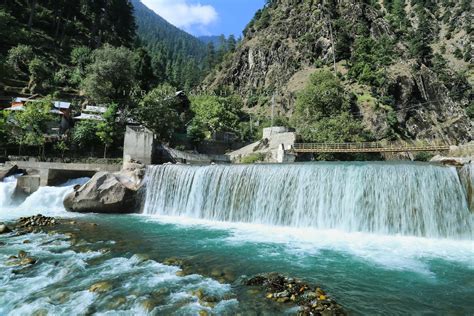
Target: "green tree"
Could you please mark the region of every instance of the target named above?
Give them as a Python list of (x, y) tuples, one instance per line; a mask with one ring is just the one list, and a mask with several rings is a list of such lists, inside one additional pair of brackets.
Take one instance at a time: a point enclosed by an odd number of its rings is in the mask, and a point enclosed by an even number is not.
[(31, 92), (40, 92), (44, 90), (48, 86), (48, 82), (51, 78), (52, 74), (51, 73), (50, 68), (46, 62), (42, 58), (35, 57), (29, 64), (29, 82), (28, 87)]
[(92, 146), (100, 142), (100, 140), (97, 135), (97, 121), (84, 120), (77, 123), (74, 127), (72, 135), (72, 139), (73, 143), (77, 145), (80, 149), (84, 149)]
[(141, 122), (145, 126), (155, 133), (156, 137), (161, 141), (166, 141), (170, 140), (174, 133), (180, 126), (180, 119), (178, 109), (181, 101), (175, 95), (177, 90), (168, 84), (164, 84), (154, 89), (146, 95), (135, 110), (134, 115), (137, 121)]
[(426, 65), (430, 65), (433, 56), (433, 52), (431, 46), (433, 39), (433, 35), (431, 29), (431, 25), (432, 23), (429, 18), (428, 18), (424, 8), (418, 10), (419, 25), (418, 29), (414, 31), (409, 42), (409, 48), (410, 54), (420, 62)]
[(330, 116), (340, 112), (349, 108), (349, 104), (345, 96), (345, 91), (338, 78), (336, 78), (331, 72), (325, 71), (314, 73), (310, 78), (308, 83), (304, 89), (298, 93), (296, 103), (295, 112), (292, 118), (295, 125), (301, 127), (305, 124), (316, 121), (325, 116)]
[(156, 79), (153, 72), (152, 61), (150, 56), (145, 48), (140, 48), (134, 52), (134, 69), (136, 76), (138, 82), (141, 89), (147, 91), (151, 88), (152, 85), (156, 84)]
[(92, 62), (92, 51), (89, 47), (83, 46), (78, 46), (73, 49), (70, 57), (70, 61), (73, 67), (71, 82), (75, 85), (79, 85), (84, 77), (85, 77), (86, 71), (87, 66)]
[(237, 132), (238, 130), (240, 119), (242, 115), (242, 108), (243, 106), (242, 101), (239, 97), (234, 95), (226, 97), (222, 97), (206, 95), (198, 96), (191, 99), (191, 108), (195, 115), (191, 124), (194, 126), (204, 128), (203, 132), (206, 134), (212, 134), (212, 133), (228, 131)]
[(9, 134), (10, 129), (8, 125), (7, 119), (8, 117), (8, 112), (6, 111), (0, 111), (0, 145), (1, 147), (5, 147), (9, 142), (9, 138), (10, 132)]
[(92, 55), (93, 61), (87, 68), (86, 78), (82, 81), (81, 87), (84, 91), (85, 95), (98, 102), (115, 102), (119, 100), (127, 99), (131, 91), (135, 84), (134, 61), (133, 53), (128, 49), (124, 47), (113, 47), (109, 45), (104, 45), (103, 47), (94, 51)]
[(26, 75), (29, 73), (29, 65), (35, 56), (32, 47), (28, 45), (19, 44), (19, 45), (12, 48), (8, 51), (7, 60), (8, 65), (13, 68), (13, 69), (17, 74), (21, 74)]
[(16, 111), (13, 115), (13, 127), (14, 131), (12, 134), (16, 143), (21, 146), (28, 146), (37, 147), (39, 151), (41, 155), (41, 149), (44, 149), (44, 145), (46, 142), (46, 136), (49, 132), (49, 124), (55, 120), (52, 114), (51, 115), (52, 103), (51, 98), (45, 98), (33, 102), (29, 102), (23, 111)]
[(118, 133), (117, 128), (117, 122), (116, 122), (118, 111), (118, 103), (110, 103), (106, 111), (103, 115), (103, 120), (97, 126), (97, 130), (96, 134), (100, 140), (104, 145), (104, 158), (108, 157), (107, 156), (107, 148), (112, 145)]
[(343, 87), (339, 80), (330, 72), (325, 71), (316, 73), (312, 75), (308, 84), (297, 96), (295, 112), (292, 117), (293, 124), (297, 129), (304, 141), (311, 142), (349, 142), (360, 141), (366, 138), (361, 123), (353, 118), (349, 111), (350, 109), (350, 104)]

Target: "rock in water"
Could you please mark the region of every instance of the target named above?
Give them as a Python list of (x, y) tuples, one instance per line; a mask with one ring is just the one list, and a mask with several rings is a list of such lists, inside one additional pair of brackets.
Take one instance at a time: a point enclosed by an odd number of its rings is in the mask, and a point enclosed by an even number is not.
[(1, 223), (0, 224), (0, 234), (3, 234), (11, 232), (11, 231), (5, 224)]
[(137, 192), (140, 186), (126, 173), (116, 173), (98, 172), (91, 180), (71, 194), (67, 195), (64, 201), (64, 205), (67, 210), (73, 212), (86, 213), (90, 212), (101, 213), (131, 213), (135, 212), (137, 203)]

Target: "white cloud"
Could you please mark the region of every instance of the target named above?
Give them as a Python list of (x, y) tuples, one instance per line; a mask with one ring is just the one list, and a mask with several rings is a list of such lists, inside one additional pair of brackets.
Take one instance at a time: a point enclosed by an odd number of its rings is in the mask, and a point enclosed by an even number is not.
[(143, 3), (158, 14), (177, 27), (182, 28), (188, 31), (195, 29), (203, 30), (207, 26), (216, 21), (218, 17), (218, 14), (214, 7), (210, 5), (203, 5), (199, 3), (192, 3), (188, 0), (142, 0)]

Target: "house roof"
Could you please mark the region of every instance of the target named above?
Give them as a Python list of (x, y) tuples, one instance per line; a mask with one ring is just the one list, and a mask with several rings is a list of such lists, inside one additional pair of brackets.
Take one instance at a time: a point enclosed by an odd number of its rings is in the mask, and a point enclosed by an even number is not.
[(60, 109), (69, 109), (71, 105), (72, 104), (68, 102), (58, 101), (53, 101), (54, 107)]
[(101, 115), (93, 114), (81, 113), (81, 115), (79, 116), (74, 117), (74, 120), (87, 120), (102, 121), (104, 120)]
[[(10, 111), (23, 111), (25, 110), (25, 106), (21, 105), (22, 106), (18, 106), (6, 108), (3, 110)], [(57, 109), (52, 109), (51, 108), (50, 113), (55, 114), (57, 114), (62, 115), (63, 113)]]
[(84, 112), (95, 113), (100, 113), (102, 114), (106, 112), (107, 111), (107, 107), (101, 106), (86, 106), (86, 109), (85, 107)]
[(21, 97), (17, 97), (13, 99), (13, 102), (17, 103), (21, 103), (26, 102), (31, 100), (28, 98)]

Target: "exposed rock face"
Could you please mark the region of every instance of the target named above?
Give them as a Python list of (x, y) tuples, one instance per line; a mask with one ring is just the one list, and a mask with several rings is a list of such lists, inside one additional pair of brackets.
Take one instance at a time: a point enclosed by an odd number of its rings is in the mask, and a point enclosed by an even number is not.
[[(349, 55), (338, 59), (338, 70), (344, 77), (343, 82), (347, 90), (358, 96), (377, 95), (377, 102), (366, 107), (358, 99), (356, 112), (360, 112), (363, 123), (377, 139), (392, 137), (391, 128), (395, 131), (397, 137), (404, 139), (441, 139), (451, 144), (465, 143), (473, 139), (473, 122), (467, 117), (465, 108), (469, 102), (467, 97), (455, 99), (446, 85), (436, 74), (431, 66), (414, 67), (415, 61), (410, 54), (409, 41), (397, 35), (398, 30), (390, 22), (390, 17), (382, 1), (378, 2), (378, 6), (372, 6), (356, 0), (326, 2), (330, 9), (323, 8), (320, 1), (288, 0), (274, 0), (255, 21), (248, 25), (243, 41), (232, 57), (222, 64), (221, 69), (207, 78), (202, 88), (222, 90), (227, 87), (244, 97), (249, 111), (270, 113), (270, 95), (276, 91), (276, 114), (290, 116), (293, 111), (297, 92), (303, 88), (311, 74), (322, 69), (332, 69), (333, 48), (332, 37), (337, 45), (341, 43), (342, 27), (337, 24), (342, 22), (348, 31)], [(396, 42), (394, 56), (386, 56), (394, 59), (391, 66), (384, 69), (385, 82), (383, 87), (362, 84), (347, 76), (357, 39), (362, 36), (358, 30), (361, 24), (368, 29), (367, 35), (377, 41), (386, 36)], [(462, 30), (469, 21), (468, 11), (457, 17), (453, 15), (449, 21), (437, 19), (434, 12), (428, 12), (433, 24), (433, 52), (441, 54), (448, 62), (448, 70), (463, 71), (468, 69), (468, 62), (454, 56), (454, 49), (466, 50), (470, 36)], [(405, 10), (409, 25), (407, 33), (416, 32), (419, 22), (412, 5), (406, 5)], [(437, 4), (437, 14), (461, 11), (459, 4)], [(451, 41), (446, 38), (445, 30), (454, 28)], [(329, 19), (333, 24), (333, 37), (329, 26)], [(384, 104), (386, 98), (391, 99), (392, 105)], [(395, 120), (388, 115), (391, 110), (395, 115)], [(255, 96), (260, 100), (255, 104)], [(266, 98), (259, 97), (267, 94)]]
[(67, 196), (64, 201), (64, 206), (68, 211), (84, 213), (90, 212), (101, 213), (132, 213), (136, 212), (137, 204), (137, 196), (143, 174), (142, 168), (133, 168), (133, 166), (125, 166), (124, 170), (119, 173), (98, 172), (90, 181)]
[(389, 89), (394, 97), (397, 111), (397, 119), (399, 124), (405, 131), (408, 137), (415, 139), (442, 139), (449, 143), (455, 143), (459, 142), (464, 143), (472, 140), (472, 121), (466, 116), (466, 112), (461, 105), (450, 98), (448, 89), (438, 79), (436, 74), (423, 64), (419, 71), (415, 73), (405, 72), (405, 74), (398, 73), (394, 68), (407, 68), (407, 65), (403, 66), (397, 65), (392, 68), (393, 75)]

